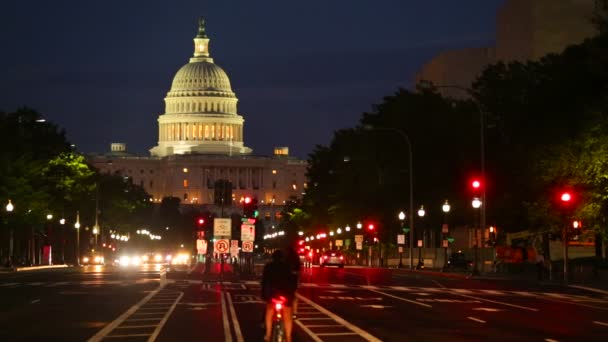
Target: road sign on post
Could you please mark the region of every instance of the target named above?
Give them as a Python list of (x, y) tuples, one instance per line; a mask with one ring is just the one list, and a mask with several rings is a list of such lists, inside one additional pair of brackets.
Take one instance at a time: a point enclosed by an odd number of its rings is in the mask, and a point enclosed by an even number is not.
[(253, 242), (251, 241), (243, 241), (242, 244), (242, 251), (245, 252), (253, 252)]
[(358, 243), (362, 243), (363, 241), (363, 235), (355, 235), (355, 242)]
[(254, 241), (255, 239), (255, 226), (252, 224), (247, 223), (243, 223), (242, 225), (241, 223), (241, 241)]
[(230, 239), (231, 235), (231, 219), (229, 218), (215, 218), (214, 221), (214, 238), (217, 239)]
[(448, 224), (442, 224), (442, 233), (446, 234), (447, 232), (448, 234)]
[(197, 242), (197, 250), (198, 254), (207, 254), (207, 242), (206, 240), (198, 239)]
[(218, 239), (220, 240), (216, 240), (214, 246), (215, 253), (227, 253), (229, 250), (229, 240), (223, 239)]
[(335, 240), (335, 246), (340, 247), (344, 246), (343, 245), (343, 240)]
[(405, 236), (404, 234), (400, 234), (398, 235), (397, 236), (397, 243), (400, 244), (405, 244)]
[(362, 250), (362, 242), (356, 242), (356, 249), (358, 250)]

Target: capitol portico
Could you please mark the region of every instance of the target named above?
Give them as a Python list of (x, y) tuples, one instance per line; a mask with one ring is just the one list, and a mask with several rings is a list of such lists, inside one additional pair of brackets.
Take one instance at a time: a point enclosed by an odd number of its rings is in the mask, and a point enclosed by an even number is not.
[[(244, 145), (243, 129), (245, 120), (237, 111), (238, 99), (233, 91), (227, 74), (211, 57), (204, 20), (200, 19), (198, 32), (194, 39), (194, 52), (188, 63), (177, 71), (165, 99), (165, 112), (158, 117), (158, 144), (150, 150), (151, 156), (139, 156), (128, 154), (125, 143), (113, 143), (110, 152), (102, 155), (95, 155), (90, 158), (91, 163), (102, 172), (117, 174), (130, 178), (134, 184), (140, 184), (150, 195), (153, 202), (159, 202), (165, 197), (179, 197), (183, 204), (205, 205), (214, 204), (214, 188), (217, 180), (228, 180), (232, 185), (233, 204), (237, 204), (242, 196), (256, 196), (262, 207), (259, 214), (273, 221), (282, 204), (292, 196), (300, 197), (306, 186), (306, 161), (290, 157), (288, 147), (277, 147), (271, 156), (254, 155), (252, 149)], [(265, 205), (274, 209), (264, 210)]]

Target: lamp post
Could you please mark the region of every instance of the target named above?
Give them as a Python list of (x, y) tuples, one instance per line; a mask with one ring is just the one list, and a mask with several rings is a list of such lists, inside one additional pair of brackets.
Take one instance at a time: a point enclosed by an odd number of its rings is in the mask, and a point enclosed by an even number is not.
[(76, 230), (76, 249), (77, 265), (80, 266), (80, 245), (79, 241), (80, 231), (80, 227), (81, 227), (79, 219), (79, 211), (77, 211), (76, 224), (75, 222), (74, 226)]
[[(477, 220), (475, 220), (474, 233), (475, 244), (474, 247), (475, 250), (474, 255), (474, 262), (473, 275), (479, 275), (479, 270), (478, 266), (479, 258), (479, 248), (478, 233)], [(479, 209), (481, 208), (483, 204), (481, 200), (477, 197), (472, 200), (472, 205), (474, 209)]]
[(451, 209), (451, 207), (447, 199), (445, 202), (442, 206), (442, 210), (444, 213), (444, 223), (442, 227), (442, 235), (443, 239), (442, 243), (444, 248), (444, 260), (443, 269), (445, 270), (447, 267), (447, 263), (448, 259), (447, 254), (447, 246), (448, 248), (447, 239), (448, 230), (447, 215)]
[[(418, 262), (417, 269), (422, 268), (423, 264), (422, 258), (421, 255), (422, 246), (419, 242), (418, 247)], [(423, 218), (425, 215), (425, 211), (423, 206), (421, 204), (421, 206), (417, 213), (420, 218)], [(424, 231), (422, 231), (422, 234), (424, 234)], [(420, 241), (424, 241), (422, 240), (417, 240)], [(412, 245), (412, 243), (409, 244)]]
[[(480, 131), (480, 158), (481, 174), (482, 180), (484, 184), (481, 195), (481, 202), (486, 203), (486, 187), (487, 181), (485, 177), (485, 128), (484, 115), (480, 104), (472, 95), (470, 98), (475, 105), (477, 109), (479, 115)], [(430, 82), (423, 82), (422, 85), (427, 87), (432, 86), (438, 89), (441, 88), (457, 89), (471, 95), (471, 90), (465, 87), (457, 85), (431, 85)], [(485, 205), (481, 208), (480, 215), (480, 224), (482, 229), (485, 229), (486, 221), (486, 216)]]
[[(13, 244), (14, 236), (12, 225), (11, 226), (9, 222), (9, 267), (12, 267), (13, 263), (12, 264), (13, 258)], [(13, 210), (14, 210), (14, 206), (11, 201), (10, 198), (5, 208), (9, 216), (10, 216)]]
[[(403, 222), (406, 216), (404, 212), (402, 210), (398, 215), (398, 219), (399, 219), (401, 224), (400, 225), (403, 232), (404, 227), (403, 226)], [(399, 246), (399, 263), (398, 267), (401, 268), (403, 268), (402, 257), (403, 251), (402, 246)], [(411, 256), (411, 249), (409, 252)]]
[(65, 264), (65, 251), (64, 232), (65, 218), (61, 218), (59, 221), (61, 229), (60, 235), (61, 243), (61, 263), (64, 264)]
[[(410, 241), (409, 245), (410, 251), (414, 249), (413, 248), (414, 219), (413, 211), (414, 213), (413, 206), (413, 158), (412, 147), (411, 142), (407, 134), (406, 134), (401, 130), (396, 128), (384, 127), (380, 127), (364, 126), (363, 128), (367, 130), (386, 131), (394, 132), (398, 134), (406, 143), (408, 149), (409, 163), (409, 213), (410, 211), (409, 220), (410, 230), (409, 235)], [(410, 253), (410, 269), (414, 269), (413, 256), (411, 252)]]

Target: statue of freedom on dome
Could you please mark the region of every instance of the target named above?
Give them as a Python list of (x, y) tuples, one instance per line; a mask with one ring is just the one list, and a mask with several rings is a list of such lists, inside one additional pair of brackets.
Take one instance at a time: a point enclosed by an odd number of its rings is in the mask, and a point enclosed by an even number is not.
[(200, 17), (199, 20), (199, 26), (198, 37), (207, 37), (205, 30), (205, 19), (202, 17)]

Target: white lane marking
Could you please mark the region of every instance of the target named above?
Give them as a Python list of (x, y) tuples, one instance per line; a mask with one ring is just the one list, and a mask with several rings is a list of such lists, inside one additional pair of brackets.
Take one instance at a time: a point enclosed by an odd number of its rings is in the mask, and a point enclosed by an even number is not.
[(323, 340), (321, 339), (316, 335), (306, 326), (300, 321), (300, 318), (299, 320), (295, 320), (295, 323), (305, 332), (316, 342), (323, 342)]
[(504, 293), (499, 291), (493, 290), (482, 289), (478, 290), (478, 291), (488, 294), (499, 295), (503, 295)]
[(446, 288), (447, 287), (435, 280), (431, 280), (440, 287), (442, 288)]
[(393, 290), (404, 291), (413, 291), (415, 290), (407, 287), (401, 286), (390, 286), (389, 288)]
[(593, 321), (594, 324), (600, 325), (608, 327), (608, 323), (597, 321)]
[(366, 340), (372, 342), (381, 342), (381, 340), (373, 336), (369, 333), (358, 327), (352, 324), (321, 306), (317, 304), (311, 300), (299, 294), (295, 295), (303, 302), (308, 304), (333, 319), (340, 324), (341, 324), (359, 335)]
[(558, 340), (550, 339), (551, 338), (547, 338), (543, 341), (550, 342), (560, 342)]
[(517, 305), (498, 301), (491, 300), (479, 297), (465, 295), (456, 293), (455, 295), (456, 295), (468, 298), (489, 302), (491, 303), (503, 305), (517, 308), (530, 311), (538, 312), (540, 310), (534, 308), (522, 306)]
[(235, 309), (232, 301), (231, 294), (227, 292), (226, 295), (230, 311), (231, 317), (233, 324), (237, 342), (244, 342), (243, 336), (241, 331), (239, 322), (235, 312)]
[(226, 303), (224, 295), (224, 294), (223, 290), (220, 294), (221, 299), (222, 319), (225, 338), (225, 342), (232, 342), (232, 337), (231, 333), (227, 314)]
[[(130, 316), (161, 290), (162, 290), (165, 284), (161, 284), (158, 289), (153, 291), (145, 297), (139, 302), (134, 305), (126, 311), (120, 316), (116, 319), (107, 325), (96, 334), (87, 341), (89, 342), (96, 342), (100, 341), (104, 338), (108, 337), (107, 335), (118, 326), (121, 324)], [(143, 336), (148, 336), (147, 334)]]
[(114, 338), (124, 338), (137, 337), (141, 337), (150, 336), (147, 334), (130, 334), (126, 335), (113, 335), (104, 337), (105, 339)]
[(486, 323), (486, 321), (473, 317), (469, 316), (470, 317), (466, 317), (469, 319), (475, 321), (479, 323)]
[(297, 319), (303, 321), (306, 320), (333, 320), (332, 318), (326, 317), (309, 317), (305, 318), (299, 318)]
[(130, 329), (147, 328), (153, 328), (158, 326), (156, 325), (131, 325), (123, 326), (125, 325), (115, 328), (118, 329)]
[(33, 300), (32, 299), (31, 304), (36, 304), (34, 303), (40, 302), (40, 299), (35, 299), (37, 300)]
[(312, 328), (327, 327), (342, 327), (341, 325), (337, 324), (318, 324), (314, 325), (307, 325), (308, 328)]
[(21, 283), (2, 283), (4, 284), (0, 284), (0, 287), (6, 287), (18, 285)]
[(503, 309), (490, 308), (480, 307), (478, 308), (474, 308), (471, 310), (478, 311), (495, 312), (503, 311)]
[(586, 290), (592, 292), (600, 293), (606, 295), (608, 295), (608, 291), (603, 290), (590, 287), (583, 286), (579, 285), (569, 285), (569, 287)]
[(428, 304), (422, 303), (417, 301), (413, 301), (402, 297), (397, 296), (387, 293), (380, 291), (375, 290), (371, 290), (371, 292), (379, 293), (380, 294), (397, 299), (402, 301), (421, 306), (431, 308), (432, 306)]
[(317, 336), (334, 336), (351, 335), (357, 335), (357, 333), (351, 332), (340, 332), (336, 333), (317, 333)]
[(156, 328), (148, 340), (148, 342), (151, 342), (156, 341), (155, 340), (166, 323), (170, 315), (171, 315), (175, 308), (177, 304), (181, 299), (183, 296), (183, 292), (180, 292), (178, 297), (175, 300), (173, 305), (172, 305), (158, 324)]

